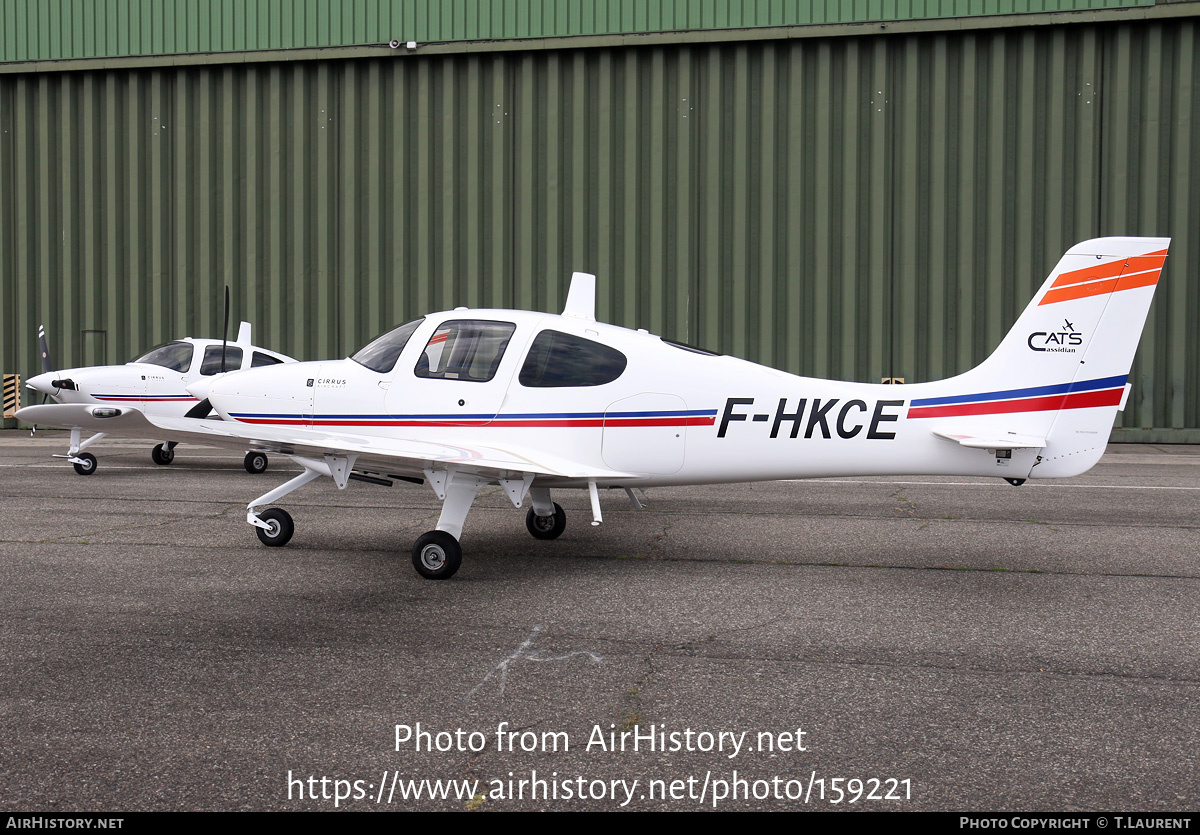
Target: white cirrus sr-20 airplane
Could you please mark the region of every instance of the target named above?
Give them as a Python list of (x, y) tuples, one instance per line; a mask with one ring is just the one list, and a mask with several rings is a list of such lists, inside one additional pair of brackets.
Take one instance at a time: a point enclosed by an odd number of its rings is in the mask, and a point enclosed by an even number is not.
[[(203, 400), (203, 395), (187, 388), (200, 389), (196, 384), (226, 372), (296, 362), (293, 358), (251, 344), (251, 325), (242, 321), (236, 340), (184, 338), (160, 345), (123, 365), (97, 366), (52, 371), (44, 328), (39, 327), (39, 340), (44, 372), (26, 381), (26, 386), (63, 404), (119, 405), (137, 409), (150, 417), (206, 417), (211, 410)], [(80, 475), (91, 475), (96, 471), (98, 462), (93, 453), (83, 451), (109, 434), (102, 430), (84, 440), (79, 426), (73, 426), (68, 453), (55, 455), (69, 460)], [(177, 442), (171, 434), (152, 434), (144, 437), (172, 438), (154, 446), (151, 456), (155, 464), (166, 465), (172, 463)], [(259, 473), (267, 469), (267, 457), (261, 450), (250, 450), (243, 460), (248, 472)]]
[(463, 525), (480, 488), (498, 483), (517, 508), (530, 498), (526, 524), (533, 537), (553, 540), (565, 530), (565, 514), (551, 494), (562, 487), (588, 489), (594, 525), (602, 520), (598, 488), (631, 488), (817, 477), (922, 474), (999, 477), (1011, 482), (1082, 474), (1099, 459), (1128, 392), (1127, 377), (1170, 241), (1162, 238), (1102, 238), (1077, 244), (1061, 259), (993, 355), (976, 368), (951, 379), (898, 386), (833, 381), (796, 376), (727, 356), (715, 355), (594, 320), (594, 276), (575, 273), (562, 314), (464, 308), (426, 316), (386, 333), (346, 360), (280, 365), (229, 375), (210, 384), (206, 396), (223, 421), (158, 417), (121, 404), (28, 406), (17, 414), (24, 421), (237, 446), (290, 456), (305, 472), (250, 502), (246, 518), (265, 545), (286, 545), (295, 530), (289, 513), (271, 505), (312, 479), (327, 475), (342, 489), (352, 479), (388, 483), (398, 479), (428, 484), (443, 503), (436, 529), (422, 535), (411, 550), (414, 567), (424, 577), (444, 580), (460, 569)]

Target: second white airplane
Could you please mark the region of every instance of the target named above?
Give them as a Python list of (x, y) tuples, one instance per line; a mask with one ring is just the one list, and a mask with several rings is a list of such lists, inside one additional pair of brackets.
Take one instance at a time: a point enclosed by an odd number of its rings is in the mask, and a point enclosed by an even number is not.
[(636, 505), (632, 488), (818, 477), (920, 474), (1000, 477), (1012, 483), (1082, 474), (1101, 457), (1117, 412), (1129, 396), (1127, 378), (1170, 241), (1164, 238), (1102, 238), (1077, 244), (1065, 254), (992, 356), (970, 372), (945, 380), (894, 387), (801, 377), (595, 321), (594, 276), (575, 273), (562, 315), (522, 311), (460, 309), (426, 316), (386, 333), (346, 360), (272, 366), (217, 379), (206, 392), (221, 421), (155, 417), (121, 404), (28, 407), (17, 414), (24, 421), (133, 435), (177, 438), (288, 455), (305, 472), (250, 502), (246, 518), (267, 546), (285, 545), (294, 534), (292, 517), (280, 507), (264, 509), (311, 480), (327, 475), (342, 489), (353, 479), (387, 483), (398, 479), (428, 484), (443, 504), (437, 527), (418, 538), (411, 553), (415, 569), (427, 579), (446, 579), (460, 569), (462, 528), (476, 495), (488, 484), (499, 484), (517, 508), (530, 499), (526, 520), (531, 536), (548, 540), (563, 534), (567, 518), (550, 491), (566, 487), (589, 490), (594, 525), (601, 523), (600, 488), (623, 487)]
[[(26, 381), (26, 386), (61, 403), (92, 404), (123, 404), (151, 415), (166, 417), (206, 417), (211, 410), (200, 397), (186, 388), (227, 372), (295, 362), (293, 358), (251, 344), (251, 324), (242, 321), (236, 338), (231, 344), (219, 339), (182, 338), (159, 346), (122, 365), (83, 367), (51, 371), (44, 330), (39, 327), (39, 339), (45, 372)], [(80, 476), (96, 473), (97, 457), (85, 450), (108, 434), (102, 430), (84, 440), (80, 427), (73, 427), (68, 453), (54, 455), (68, 459)], [(174, 460), (175, 440), (165, 440), (153, 448), (151, 457), (155, 464), (168, 465)], [(267, 456), (259, 450), (246, 453), (243, 464), (250, 473), (262, 473), (268, 466)]]

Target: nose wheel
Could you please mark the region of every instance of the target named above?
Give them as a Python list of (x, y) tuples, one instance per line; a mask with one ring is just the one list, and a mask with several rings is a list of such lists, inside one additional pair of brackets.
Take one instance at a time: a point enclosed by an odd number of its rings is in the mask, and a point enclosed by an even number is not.
[(262, 522), (266, 523), (266, 527), (255, 527), (258, 538), (265, 545), (273, 547), (285, 546), (294, 534), (294, 523), (289, 513), (281, 508), (271, 508), (258, 515)]
[(77, 455), (72, 461), (74, 470), (80, 475), (91, 475), (96, 471), (97, 465), (97, 459), (92, 454), (84, 452)]
[(151, 456), (154, 463), (161, 466), (171, 464), (174, 458), (174, 451), (162, 444), (157, 444), (152, 451)]

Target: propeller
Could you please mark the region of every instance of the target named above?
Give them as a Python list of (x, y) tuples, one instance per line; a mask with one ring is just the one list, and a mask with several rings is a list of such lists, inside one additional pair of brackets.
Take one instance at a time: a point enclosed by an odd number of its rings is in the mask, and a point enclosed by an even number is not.
[[(39, 350), (43, 375), (49, 375), (53, 369), (44, 325), (39, 325), (38, 334)], [(56, 389), (66, 388), (74, 390), (75, 386), (72, 380), (67, 379), (48, 381)], [(46, 403), (50, 396), (50, 392), (43, 386), (30, 386), (41, 389), (43, 394), (42, 404)]]
[[(220, 373), (224, 374), (226, 370), (227, 338), (230, 315), (230, 289), (226, 284), (224, 298), (224, 316), (222, 338), (221, 369)], [(184, 416), (190, 418), (203, 419), (207, 417), (212, 410), (211, 401), (205, 396), (197, 404), (187, 411)]]
[(224, 307), (224, 314), (222, 340), (221, 373), (226, 373), (227, 336), (230, 314), (230, 290), (228, 285), (225, 286)]
[(49, 355), (48, 343), (43, 325), (39, 325), (38, 335), (42, 369), (44, 373), (48, 373), (53, 370)]

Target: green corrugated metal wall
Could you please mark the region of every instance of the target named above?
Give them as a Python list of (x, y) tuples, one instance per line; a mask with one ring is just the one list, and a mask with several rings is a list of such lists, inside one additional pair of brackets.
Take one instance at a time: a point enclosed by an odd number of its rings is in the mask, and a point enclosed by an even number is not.
[[(1195, 321), (1200, 321), (1200, 77), (1196, 18), (1163, 22), (715, 45), (697, 45), (21, 75), (0, 77), (0, 273), (3, 277), (2, 370), (36, 371), (35, 326), (45, 321), (60, 363), (117, 361), (171, 337), (219, 332), (222, 284), (233, 286), (235, 316), (253, 320), (262, 343), (307, 359), (344, 355), (391, 325), (455, 304), (559, 309), (571, 269), (595, 271), (602, 279), (601, 317), (805, 374), (863, 380), (936, 378), (963, 371), (991, 351), (1065, 247), (1096, 234), (1171, 235), (1174, 240), (1121, 425), (1152, 428), (1124, 439), (1200, 441), (1199, 347)], [(107, 357), (99, 357), (84, 329), (106, 330)]]
[(884, 20), (904, 20), (1152, 6), (1156, 0), (660, 0), (356, 0), (55, 0), (0, 0), (0, 62), (301, 48), (386, 43), (392, 39), (432, 42), (847, 23)]

